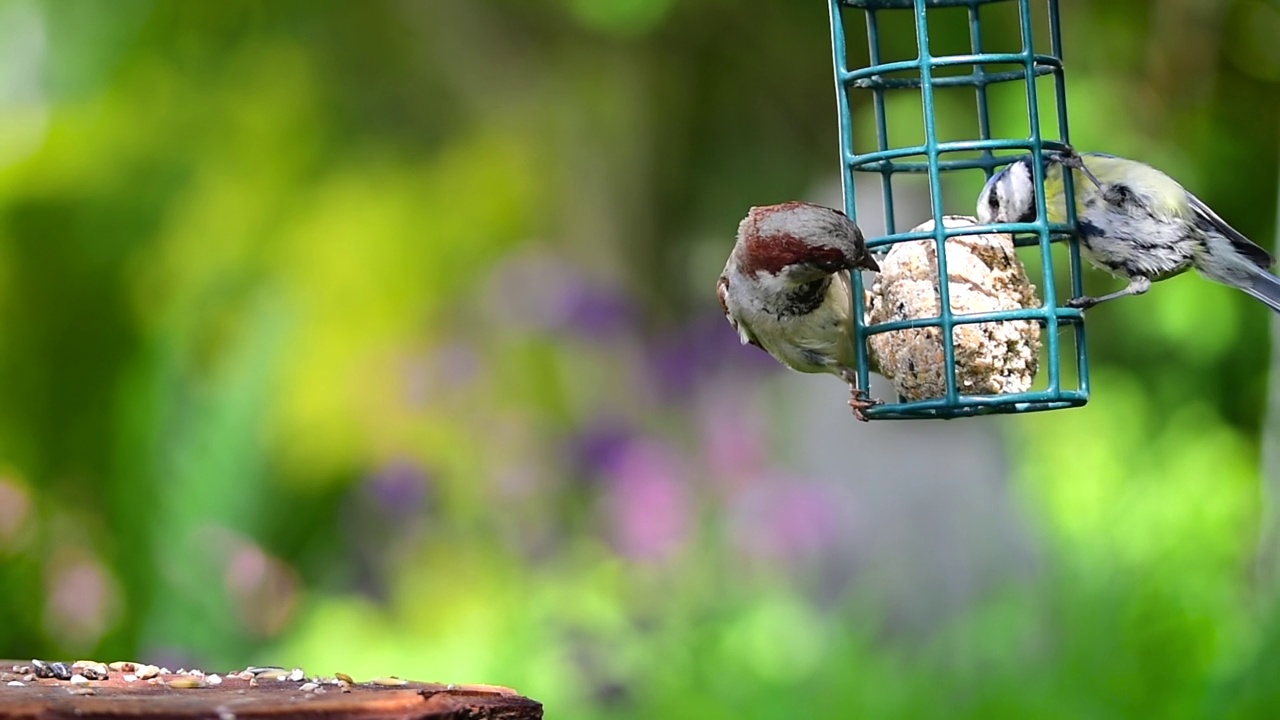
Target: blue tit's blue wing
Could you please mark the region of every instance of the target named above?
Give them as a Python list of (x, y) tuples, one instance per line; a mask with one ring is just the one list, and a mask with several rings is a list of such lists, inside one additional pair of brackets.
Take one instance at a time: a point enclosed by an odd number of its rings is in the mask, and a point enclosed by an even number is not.
[(1273, 258), (1267, 251), (1250, 240), (1232, 227), (1194, 194), (1188, 192), (1187, 196), (1198, 221), (1202, 226), (1206, 225), (1229, 240), (1235, 250), (1248, 258), (1260, 268), (1270, 268), (1274, 262)]

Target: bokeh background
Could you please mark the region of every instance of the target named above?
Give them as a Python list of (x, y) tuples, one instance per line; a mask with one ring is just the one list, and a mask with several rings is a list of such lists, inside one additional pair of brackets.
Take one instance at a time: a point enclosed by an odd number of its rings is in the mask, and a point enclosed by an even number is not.
[[(1089, 314), (1094, 399), (1082, 410), (948, 422), (853, 423), (838, 379), (789, 374), (737, 340), (717, 309), (712, 288), (746, 207), (791, 199), (840, 204), (826, 3), (710, 0), (219, 0), (0, 0), (0, 657), (132, 659), (221, 670), (253, 664), (515, 686), (559, 717), (1271, 718), (1280, 699), (1280, 608), (1275, 601), (1276, 541), (1270, 530), (1280, 465), (1270, 313), (1244, 295), (1188, 275)], [(1280, 5), (1271, 0), (1063, 0), (1070, 118), (1076, 146), (1142, 158), (1172, 172), (1247, 235), (1274, 246), (1280, 130)], [(973, 121), (969, 96), (945, 104), (942, 131), (962, 136)], [(1026, 126), (1015, 91), (994, 98), (996, 129)], [(909, 21), (886, 27), (886, 43), (904, 58), (915, 48)], [(942, 48), (968, 46), (964, 22), (931, 27)], [(989, 23), (991, 49), (1017, 44), (1015, 18)], [(910, 100), (891, 110), (894, 133), (920, 127)], [(968, 212), (973, 185), (947, 200), (949, 212)], [(1088, 288), (1116, 286), (1095, 271)]]

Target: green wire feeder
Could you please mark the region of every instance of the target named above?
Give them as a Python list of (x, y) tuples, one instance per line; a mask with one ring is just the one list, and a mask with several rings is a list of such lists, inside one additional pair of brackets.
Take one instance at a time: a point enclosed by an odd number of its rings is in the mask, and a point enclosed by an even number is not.
[[(868, 388), (868, 338), (882, 332), (940, 326), (946, 374), (946, 396), (882, 404), (865, 412), (869, 419), (950, 418), (996, 413), (1021, 413), (1081, 406), (1089, 399), (1089, 385), (1083, 317), (1081, 311), (1061, 306), (1073, 295), (1081, 295), (1080, 260), (1075, 234), (1074, 204), (1069, 172), (1067, 186), (1068, 224), (1051, 224), (1046, 219), (1044, 192), (1037, 193), (1037, 222), (964, 227), (945, 227), (941, 217), (950, 214), (973, 214), (972, 204), (947, 211), (942, 204), (942, 173), (958, 170), (982, 169), (989, 179), (993, 170), (1029, 153), (1039, 156), (1069, 149), (1058, 1), (1047, 0), (1051, 54), (1035, 53), (1030, 0), (829, 0), (838, 106), (844, 204), (847, 215), (857, 222), (854, 172), (880, 174), (886, 235), (868, 241), (869, 248), (882, 252), (897, 243), (933, 239), (937, 246), (940, 316), (867, 325), (861, 273), (853, 273), (853, 294), (859, 387)], [(944, 243), (948, 238), (991, 232), (1018, 232), (1015, 246), (1038, 246), (1042, 264), (1041, 307), (969, 314), (952, 314)], [(1034, 321), (1041, 327), (1047, 358), (1041, 357), (1038, 382), (1047, 371), (1048, 386), (1019, 393), (975, 395), (962, 394), (957, 387), (954, 327), (963, 324), (1012, 320)], [(936, 129), (935, 87), (967, 86), (974, 87), (980, 138), (939, 143)], [(897, 173), (928, 173), (934, 229), (926, 232), (898, 232), (895, 226), (892, 176)], [(1025, 86), (1031, 136), (1024, 138), (991, 138), (987, 91), (991, 84), (1021, 81)], [(891, 148), (886, 119), (886, 93), (918, 91), (922, 94), (925, 144)], [(930, 52), (928, 14), (931, 9), (967, 7), (971, 54), (936, 56)], [(1017, 2), (1021, 29), (1021, 52), (985, 53), (982, 49), (981, 6)], [(913, 13), (918, 54), (915, 59), (883, 63), (879, 25), (886, 13)], [(1035, 78), (1046, 75), (1054, 76), (1060, 136), (1057, 141), (1042, 138)], [(845, 29), (850, 13), (865, 12), (870, 66), (852, 71), (848, 68)], [(873, 105), (877, 148), (855, 148), (850, 106), (869, 98)], [(1067, 242), (1071, 276), (1071, 295), (1062, 294), (1055, 284), (1052, 242)], [(1075, 385), (1063, 373), (1063, 354), (1075, 347)], [(934, 77), (936, 68), (972, 67), (970, 74)], [(1043, 190), (1043, 167), (1034, 162), (1036, 186)], [(1017, 68), (998, 72), (985, 69), (993, 64)], [(1063, 343), (1067, 328), (1074, 333), (1074, 343)], [(1023, 151), (997, 156), (994, 151)], [(962, 155), (944, 160), (946, 154)]]

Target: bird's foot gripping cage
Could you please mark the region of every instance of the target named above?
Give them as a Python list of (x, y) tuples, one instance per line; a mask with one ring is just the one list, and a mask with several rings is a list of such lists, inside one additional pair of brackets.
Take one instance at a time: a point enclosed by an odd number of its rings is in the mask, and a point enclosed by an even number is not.
[[(938, 291), (936, 316), (873, 323), (868, 319), (862, 278), (854, 274), (854, 313), (861, 387), (868, 387), (868, 341), (879, 334), (934, 327), (934, 349), (940, 344), (945, 376), (945, 395), (882, 404), (865, 413), (871, 419), (948, 418), (994, 413), (1027, 412), (1081, 406), (1088, 400), (1088, 374), (1082, 312), (1064, 306), (1069, 297), (1081, 294), (1079, 253), (1076, 246), (1073, 192), (1069, 176), (1066, 182), (1067, 223), (1049, 223), (1045, 207), (1043, 162), (1032, 163), (1038, 192), (1036, 222), (946, 227), (942, 174), (966, 170), (990, 177), (993, 171), (1015, 159), (1069, 150), (1057, 0), (1047, 0), (1047, 14), (1037, 22), (1029, 0), (829, 0), (838, 103), (845, 212), (857, 222), (855, 179), (878, 176), (886, 234), (868, 240), (871, 250), (882, 252), (899, 243), (933, 241), (936, 254)], [(991, 231), (1012, 232), (1023, 257), (1038, 251), (1038, 261), (1025, 263), (1040, 276), (1040, 301), (1033, 307), (974, 313), (954, 312), (945, 244)], [(974, 394), (957, 381), (956, 330), (968, 324), (1019, 321), (1039, 334), (1034, 347), (1043, 349), (1033, 383), (1023, 391)], [(901, 173), (927, 177), (933, 227), (901, 233), (895, 223), (894, 180)], [(1029, 134), (1016, 138), (992, 137), (991, 95), (997, 87), (1023, 90)], [(917, 93), (923, 112), (923, 142), (892, 145), (886, 107), (901, 93)], [(959, 140), (945, 141), (939, 138), (940, 94), (965, 91), (963, 113), (977, 124)], [(1052, 80), (1053, 89), (1042, 93), (1056, 115), (1057, 140), (1043, 138), (1036, 79)], [(984, 51), (996, 38), (983, 39), (984, 24), (997, 27), (1004, 42), (1020, 37), (1020, 49), (1012, 52)], [(931, 25), (937, 34), (963, 43), (958, 54), (934, 54), (929, 43)], [(914, 26), (915, 47), (885, 47), (893, 23), (902, 29)], [(846, 34), (860, 21), (866, 24), (867, 55), (846, 45)], [(1055, 283), (1053, 243), (1065, 254), (1058, 265), (1068, 267), (1071, 279)], [(1037, 30), (1048, 37), (1049, 54), (1035, 52)], [(977, 191), (956, 208), (972, 214)], [(909, 59), (885, 61), (894, 49)], [(949, 105), (945, 120), (952, 121), (957, 106)]]

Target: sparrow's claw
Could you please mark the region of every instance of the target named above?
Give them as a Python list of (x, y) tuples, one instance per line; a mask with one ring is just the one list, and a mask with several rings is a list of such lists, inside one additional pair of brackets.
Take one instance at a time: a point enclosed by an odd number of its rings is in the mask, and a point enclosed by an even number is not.
[(883, 404), (881, 400), (866, 397), (866, 391), (853, 387), (851, 390), (851, 396), (848, 404), (852, 408), (854, 417), (859, 421), (866, 422), (869, 420), (866, 416), (864, 411), (871, 408)]

